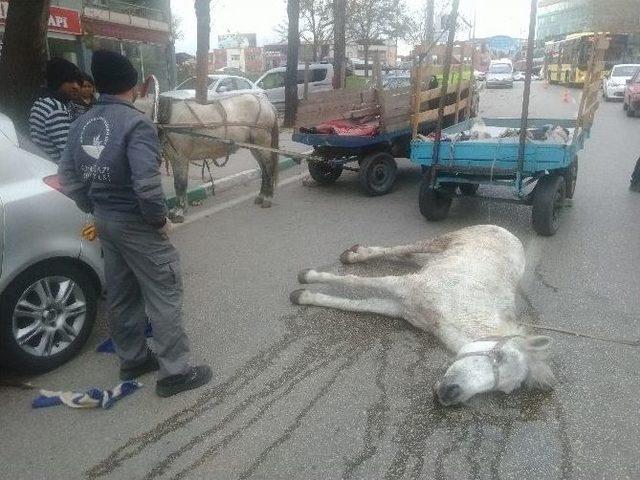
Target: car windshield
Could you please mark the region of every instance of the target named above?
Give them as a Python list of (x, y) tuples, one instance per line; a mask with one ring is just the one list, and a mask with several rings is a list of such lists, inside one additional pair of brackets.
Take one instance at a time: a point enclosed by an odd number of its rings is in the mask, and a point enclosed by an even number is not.
[(489, 69), (489, 73), (506, 74), (511, 73), (512, 69), (512, 67), (508, 64), (492, 64)]
[(617, 66), (612, 70), (611, 77), (629, 77), (633, 76), (636, 71), (638, 70), (639, 66), (637, 65), (630, 66)]
[[(191, 77), (185, 81), (177, 87), (177, 90), (195, 90), (196, 88), (196, 77)], [(218, 79), (209, 77), (208, 80), (208, 87), (211, 87), (213, 83)]]

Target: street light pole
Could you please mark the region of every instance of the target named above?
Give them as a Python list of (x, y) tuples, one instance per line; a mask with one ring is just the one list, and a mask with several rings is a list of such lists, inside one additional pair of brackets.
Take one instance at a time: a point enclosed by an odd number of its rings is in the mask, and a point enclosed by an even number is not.
[(208, 99), (208, 84), (207, 80), (208, 76), (209, 51), (210, 45), (210, 0), (195, 0), (195, 10), (197, 21), (197, 46), (196, 59), (197, 63), (196, 70), (196, 101), (202, 104), (206, 103)]

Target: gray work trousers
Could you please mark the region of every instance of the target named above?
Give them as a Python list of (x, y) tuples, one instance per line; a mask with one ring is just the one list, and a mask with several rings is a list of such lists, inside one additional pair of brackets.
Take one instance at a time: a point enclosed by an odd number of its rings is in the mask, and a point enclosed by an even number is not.
[(183, 298), (183, 290), (178, 253), (169, 240), (155, 229), (142, 221), (118, 221), (96, 218), (98, 233), (104, 253), (105, 273), (108, 306), (110, 311), (109, 328), (122, 368), (127, 369), (139, 365), (147, 359), (148, 351), (144, 331), (148, 319), (152, 325), (154, 344), (160, 366), (158, 380), (171, 375), (186, 373), (189, 368), (189, 343), (182, 326), (181, 314)]

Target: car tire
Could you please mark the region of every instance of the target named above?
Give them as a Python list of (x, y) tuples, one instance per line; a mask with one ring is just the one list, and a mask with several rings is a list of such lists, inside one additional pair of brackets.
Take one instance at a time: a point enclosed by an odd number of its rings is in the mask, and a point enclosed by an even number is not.
[(85, 344), (95, 323), (97, 314), (97, 305), (99, 293), (95, 281), (87, 271), (76, 263), (63, 261), (53, 261), (35, 265), (18, 276), (0, 296), (0, 364), (24, 373), (38, 373), (51, 370), (70, 360)]
[(360, 167), (359, 178), (362, 189), (370, 196), (379, 196), (387, 194), (392, 189), (397, 173), (397, 165), (395, 159), (391, 154), (384, 152), (378, 152), (365, 157), (362, 161)]
[(632, 118), (635, 117), (635, 110), (630, 107), (632, 106), (628, 105), (626, 110), (627, 116)]

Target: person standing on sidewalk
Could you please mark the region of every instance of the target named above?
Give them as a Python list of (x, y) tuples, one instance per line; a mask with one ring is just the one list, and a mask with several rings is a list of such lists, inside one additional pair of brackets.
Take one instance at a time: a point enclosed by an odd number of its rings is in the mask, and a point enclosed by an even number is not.
[[(178, 253), (167, 237), (171, 224), (166, 217), (167, 211), (160, 179), (160, 149), (157, 133), (151, 120), (133, 106), (137, 88), (137, 72), (127, 58), (114, 52), (100, 50), (93, 53), (92, 72), (100, 98), (93, 108), (72, 125), (67, 146), (59, 166), (59, 173), (64, 190), (84, 212), (93, 212), (104, 253), (107, 299), (110, 312), (109, 328), (121, 363), (120, 380), (129, 380), (149, 372), (159, 370), (156, 391), (159, 396), (166, 397), (204, 385), (212, 379), (211, 369), (207, 365), (191, 366), (189, 362), (190, 351), (181, 316), (183, 293)], [(144, 333), (147, 317), (154, 331), (155, 354), (148, 349)]]
[(35, 101), (30, 111), (29, 120), (30, 134), (34, 143), (44, 150), (54, 162), (58, 163), (66, 145), (70, 125), (73, 119), (69, 107), (71, 102), (79, 96), (82, 79), (82, 73), (73, 63), (61, 58), (53, 58), (47, 63), (46, 80), (46, 89)]

